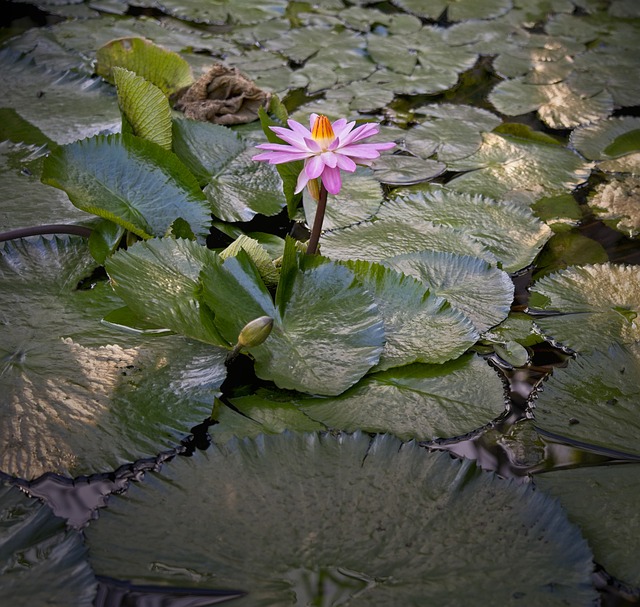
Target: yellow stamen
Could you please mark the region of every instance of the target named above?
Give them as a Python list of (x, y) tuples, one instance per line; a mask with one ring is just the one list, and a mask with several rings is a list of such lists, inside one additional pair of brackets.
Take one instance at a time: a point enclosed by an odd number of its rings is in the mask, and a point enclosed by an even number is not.
[(331, 123), (327, 117), (323, 115), (319, 115), (315, 120), (312, 131), (312, 137), (324, 150), (335, 139), (335, 135)]

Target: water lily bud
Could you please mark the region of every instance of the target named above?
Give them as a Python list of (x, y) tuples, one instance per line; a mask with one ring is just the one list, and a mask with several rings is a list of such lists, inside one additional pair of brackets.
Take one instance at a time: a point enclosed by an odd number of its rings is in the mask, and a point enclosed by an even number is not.
[(318, 203), (320, 196), (320, 188), (318, 178), (312, 179), (307, 183), (307, 188), (312, 198)]
[(247, 323), (238, 336), (238, 346), (241, 348), (248, 348), (255, 347), (263, 343), (270, 334), (273, 326), (274, 318), (267, 316), (262, 316)]

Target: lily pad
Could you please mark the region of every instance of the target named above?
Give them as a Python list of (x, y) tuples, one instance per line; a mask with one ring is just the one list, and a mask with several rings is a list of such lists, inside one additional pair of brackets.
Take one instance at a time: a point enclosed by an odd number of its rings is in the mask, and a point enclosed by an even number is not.
[(631, 238), (637, 237), (640, 233), (640, 178), (629, 176), (623, 179), (613, 179), (596, 187), (592, 195), (589, 199), (589, 207), (593, 210), (595, 215), (619, 231)]
[(640, 267), (605, 263), (593, 265), (571, 267), (543, 278), (531, 288), (529, 310), (537, 314), (536, 322), (546, 336), (578, 352), (585, 353), (612, 343), (627, 344), (640, 340)]
[(415, 362), (441, 363), (459, 356), (478, 340), (479, 334), (465, 315), (442, 299), (429, 292), (430, 287), (419, 280), (378, 264), (362, 261), (346, 263), (374, 297), (383, 319), (386, 340), (380, 360), (375, 369), (380, 370)]
[(475, 257), (430, 251), (404, 254), (386, 259), (383, 263), (407, 275), (412, 276), (424, 283), (429, 289), (431, 293), (447, 300), (454, 309), (459, 311), (471, 321), (480, 334), (507, 318), (513, 300), (514, 286), (508, 274), (485, 261)]
[(210, 213), (203, 195), (195, 178), (174, 154), (149, 141), (126, 135), (96, 136), (96, 137), (56, 148), (46, 160), (43, 171), (42, 182), (66, 191), (74, 205), (83, 210), (111, 220), (144, 239), (167, 234), (176, 219), (183, 219), (202, 241), (209, 232)]
[(637, 345), (626, 349), (617, 345), (611, 346), (607, 352), (596, 351), (587, 355), (580, 355), (569, 363), (567, 369), (556, 369), (551, 377), (535, 392), (533, 402), (536, 426), (542, 431), (550, 433), (558, 438), (576, 441), (584, 446), (601, 449), (605, 454), (627, 454), (636, 459), (640, 459), (640, 451), (637, 438), (640, 427), (640, 412), (638, 405), (640, 398), (640, 349)]
[(97, 589), (97, 583), (86, 556), (87, 551), (80, 532), (67, 530), (64, 520), (53, 515), (49, 507), (36, 499), (28, 497), (16, 487), (0, 484), (0, 569), (2, 573), (2, 600), (15, 607), (31, 607), (35, 605), (48, 605), (62, 607), (92, 607)]
[(191, 338), (215, 345), (228, 346), (214, 325), (213, 313), (198, 301), (199, 276), (203, 267), (214, 259), (217, 254), (192, 241), (167, 238), (137, 243), (125, 250), (118, 251), (106, 261), (106, 267), (114, 290), (139, 318), (161, 328), (166, 328)]
[(410, 13), (429, 19), (436, 20), (446, 11), (446, 15), (449, 21), (464, 21), (474, 19), (490, 19), (498, 17), (511, 9), (511, 0), (430, 0), (426, 2), (422, 0), (393, 0), (393, 4), (398, 6)]
[(404, 253), (430, 250), (464, 254), (481, 258), (493, 263), (496, 261), (495, 256), (475, 240), (458, 230), (448, 227), (435, 225), (426, 221), (414, 223), (390, 219), (363, 222), (357, 225), (338, 230), (324, 232), (320, 240), (322, 254), (331, 258), (344, 260), (359, 259), (378, 262)]
[[(528, 486), (505, 481), (441, 453), (427, 453), (414, 444), (404, 445), (388, 435), (371, 440), (362, 434), (333, 436), (312, 434), (267, 436), (254, 441), (237, 442), (172, 462), (161, 475), (149, 476), (144, 484), (132, 486), (125, 497), (114, 496), (99, 522), (87, 530), (93, 567), (100, 574), (145, 583), (245, 590), (247, 596), (236, 601), (239, 606), (297, 605), (323, 601), (373, 606), (423, 603), (450, 605), (512, 601), (513, 593), (526, 596), (528, 605), (591, 604), (597, 597), (590, 583), (591, 553), (586, 543), (556, 503)], [(497, 588), (492, 572), (501, 572), (524, 559), (529, 566), (515, 569)]]
[(285, 250), (285, 258), (294, 259), (288, 267), (284, 262), (274, 304), (254, 265), (242, 250), (237, 256), (210, 264), (202, 271), (203, 300), (216, 314), (216, 324), (222, 335), (231, 343), (235, 343), (240, 330), (251, 320), (265, 315), (274, 318), (273, 331), (264, 343), (248, 350), (256, 361), (255, 370), (258, 377), (274, 381), (279, 387), (317, 394), (339, 394), (359, 380), (379, 360), (384, 342), (383, 323), (373, 298), (347, 268), (334, 263), (326, 263), (305, 269), (297, 266), (294, 252)]
[(482, 196), (461, 193), (436, 186), (428, 186), (418, 191), (405, 193), (401, 191), (395, 198), (383, 205), (377, 215), (379, 219), (401, 219), (408, 222), (430, 221), (434, 224), (458, 229), (478, 241), (495, 256), (505, 271), (514, 272), (529, 265), (534, 259), (552, 234), (551, 230), (543, 223), (533, 216), (532, 212), (520, 205), (508, 202), (498, 202)]
[(594, 559), (610, 574), (630, 585), (640, 588), (640, 575), (635, 557), (640, 551), (640, 541), (637, 534), (628, 532), (640, 526), (640, 517), (637, 506), (637, 498), (640, 493), (640, 464), (630, 464), (554, 471), (534, 476), (535, 485), (543, 492), (558, 499), (573, 523), (578, 524), (594, 553)]
[(484, 359), (472, 354), (468, 354), (442, 364), (415, 364), (370, 374), (349, 390), (336, 398), (294, 397), (293, 401), (306, 415), (330, 428), (348, 431), (360, 430), (379, 433), (389, 432), (405, 440), (413, 439), (429, 441), (463, 436), (485, 427), (505, 412), (508, 402), (503, 381)]
[(54, 72), (35, 65), (33, 61), (7, 49), (1, 49), (0, 54), (0, 69), (11, 86), (3, 88), (0, 98), (0, 106), (15, 109), (21, 117), (37, 127), (50, 139), (61, 144), (69, 143), (105, 130), (113, 130), (119, 128), (120, 118), (116, 97), (112, 87), (104, 83), (101, 79), (75, 75), (69, 72)]
[(3, 340), (0, 352), (3, 363), (0, 384), (5, 402), (0, 412), (0, 468), (10, 474), (29, 479), (48, 471), (74, 475), (113, 470), (123, 463), (157, 453), (158, 449), (174, 446), (192, 425), (210, 413), (212, 401), (226, 375), (224, 360), (227, 351), (176, 336), (153, 338), (115, 331), (102, 325), (100, 320), (109, 311), (123, 305), (104, 281), (98, 281), (92, 289), (77, 289), (78, 283), (91, 274), (95, 265), (88, 252), (86, 242), (75, 238), (39, 239), (3, 243), (0, 259)]
[(445, 171), (446, 164), (432, 160), (406, 155), (383, 155), (380, 159), (376, 160), (373, 166), (377, 179), (389, 185), (412, 185), (433, 179)]
[(448, 163), (448, 170), (469, 171), (448, 182), (447, 187), (471, 194), (480, 194), (499, 200), (518, 193), (528, 193), (534, 200), (544, 196), (566, 193), (588, 180), (592, 165), (562, 146), (545, 144), (532, 140), (494, 133), (483, 133), (483, 145), (477, 152), (466, 158)]

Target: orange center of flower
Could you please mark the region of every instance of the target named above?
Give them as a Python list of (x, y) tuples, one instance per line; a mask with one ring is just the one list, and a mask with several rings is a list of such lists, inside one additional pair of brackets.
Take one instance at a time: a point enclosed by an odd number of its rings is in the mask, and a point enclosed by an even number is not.
[(335, 135), (331, 123), (327, 117), (323, 115), (319, 115), (315, 120), (312, 131), (312, 137), (324, 150), (335, 140)]

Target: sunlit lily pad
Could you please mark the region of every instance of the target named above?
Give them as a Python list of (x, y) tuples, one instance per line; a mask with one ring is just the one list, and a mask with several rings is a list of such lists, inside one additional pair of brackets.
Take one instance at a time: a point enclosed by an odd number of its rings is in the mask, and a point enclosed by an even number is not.
[(424, 182), (434, 178), (444, 172), (446, 168), (446, 164), (434, 160), (405, 155), (383, 155), (380, 159), (376, 160), (373, 166), (377, 179), (390, 185), (411, 185)]
[(224, 364), (225, 350), (173, 336), (152, 338), (113, 330), (102, 325), (100, 320), (108, 312), (123, 305), (105, 281), (98, 281), (94, 288), (76, 289), (80, 280), (89, 276), (94, 266), (85, 242), (74, 238), (52, 238), (4, 243), (0, 258), (3, 340), (0, 352), (3, 364), (0, 380), (4, 401), (0, 414), (0, 469), (17, 476), (33, 478), (47, 471), (76, 475), (115, 469), (124, 462), (155, 454), (160, 449), (175, 445), (185, 433), (210, 412), (213, 399), (226, 375)]
[(383, 319), (385, 332), (385, 345), (376, 369), (380, 370), (415, 362), (441, 363), (459, 356), (478, 340), (478, 332), (470, 320), (453, 305), (449, 306), (445, 298), (437, 297), (437, 290), (430, 292), (431, 287), (419, 280), (378, 264), (359, 261), (347, 263), (362, 283), (373, 295)]
[(640, 575), (637, 565), (636, 556), (640, 551), (640, 539), (638, 534), (629, 531), (640, 526), (640, 516), (637, 505), (637, 500), (640, 493), (640, 464), (619, 465), (554, 471), (547, 474), (539, 474), (534, 477), (535, 484), (541, 491), (558, 499), (573, 523), (578, 524), (594, 553), (594, 560), (604, 567), (608, 573), (632, 586), (640, 587)]
[(97, 589), (97, 583), (87, 559), (82, 536), (79, 532), (67, 530), (64, 520), (54, 516), (49, 507), (36, 499), (28, 497), (16, 487), (0, 484), (0, 570), (2, 574), (2, 595), (5, 602), (13, 607), (32, 607), (36, 605), (48, 605), (60, 607), (92, 607)]
[(470, 320), (479, 332), (483, 332), (505, 319), (513, 301), (514, 286), (507, 273), (479, 258), (461, 255), (431, 251), (409, 253), (385, 259), (382, 263), (419, 280), (428, 287), (431, 293), (447, 300), (453, 308), (459, 311)]
[(75, 206), (115, 222), (142, 238), (166, 235), (178, 217), (188, 224), (195, 235), (203, 241), (209, 231), (210, 213), (204, 196), (193, 176), (174, 154), (152, 142), (128, 135), (112, 135), (95, 137), (57, 148), (46, 158), (41, 181), (65, 191)]
[(536, 425), (541, 429), (561, 439), (565, 438), (601, 449), (606, 453), (617, 452), (640, 458), (640, 451), (637, 438), (640, 431), (640, 412), (638, 405), (640, 398), (640, 349), (637, 344), (626, 349), (620, 346), (613, 346), (605, 353), (598, 351), (585, 355), (578, 355), (575, 360), (570, 361), (567, 368), (554, 370), (553, 374), (537, 391), (533, 402)]
[(640, 232), (640, 178), (630, 176), (623, 179), (613, 179), (596, 187), (595, 191), (589, 200), (589, 205), (597, 217), (630, 237), (637, 237)]
[(535, 321), (545, 335), (576, 351), (583, 353), (606, 346), (611, 343), (626, 344), (640, 340), (640, 267), (605, 263), (594, 265), (571, 267), (543, 278), (532, 286), (529, 309), (541, 315)]
[(589, 159), (597, 160), (599, 169), (609, 172), (628, 172), (640, 175), (640, 118), (627, 116), (612, 118), (579, 128), (573, 131), (570, 140), (571, 144), (582, 154)]
[(448, 187), (471, 194), (481, 194), (498, 200), (515, 193), (525, 192), (537, 198), (571, 191), (589, 177), (591, 165), (576, 154), (558, 145), (551, 145), (527, 139), (494, 133), (483, 133), (483, 145), (477, 152), (464, 159), (448, 163), (449, 170), (470, 171), (455, 178), (448, 183)]
[(458, 229), (483, 244), (486, 249), (493, 253), (505, 271), (514, 272), (530, 264), (552, 234), (548, 226), (534, 217), (530, 210), (509, 202), (498, 202), (482, 196), (461, 193), (436, 186), (432, 187), (428, 186), (416, 191), (402, 191), (394, 198), (383, 205), (377, 215), (378, 219), (401, 219), (408, 222), (430, 221), (435, 224)]
[[(173, 461), (160, 475), (149, 476), (142, 484), (131, 487), (125, 497), (114, 496), (99, 522), (86, 530), (96, 573), (143, 583), (244, 590), (248, 595), (236, 601), (238, 606), (284, 606), (326, 601), (378, 607), (424, 603), (447, 605), (511, 601), (514, 594), (527, 597), (527, 605), (590, 605), (597, 597), (590, 583), (591, 553), (586, 543), (556, 503), (527, 485), (510, 483), (442, 453), (429, 453), (414, 444), (404, 445), (389, 436), (372, 439), (363, 435), (293, 435), (289, 434), (230, 444)], [(508, 569), (512, 572), (497, 586), (494, 578)], [(513, 562), (527, 561), (527, 568), (512, 568)]]
[(475, 240), (458, 230), (448, 227), (435, 225), (427, 221), (416, 223), (390, 219), (364, 222), (354, 226), (332, 231), (325, 232), (320, 240), (322, 253), (330, 258), (346, 260), (355, 259), (379, 261), (405, 253), (430, 250), (470, 255), (495, 263), (495, 256)]
[(511, 0), (430, 0), (426, 2), (422, 0), (392, 0), (394, 4), (410, 13), (426, 18), (436, 20), (446, 11), (447, 18), (451, 21), (463, 21), (473, 19), (491, 19), (506, 13), (512, 6)]

